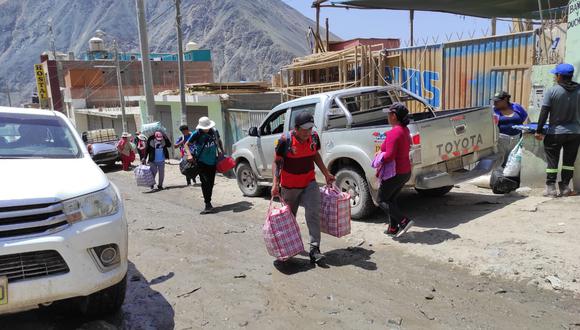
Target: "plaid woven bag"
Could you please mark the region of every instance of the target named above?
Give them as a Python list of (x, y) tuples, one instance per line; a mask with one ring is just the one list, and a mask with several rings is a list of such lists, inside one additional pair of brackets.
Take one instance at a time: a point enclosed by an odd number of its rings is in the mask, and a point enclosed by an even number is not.
[(134, 171), (135, 177), (137, 184), (137, 186), (150, 187), (155, 184), (155, 180), (151, 171), (150, 166), (144, 165), (139, 165)]
[(304, 251), (304, 247), (298, 224), (288, 205), (281, 199), (281, 207), (273, 207), (271, 199), (265, 223), (262, 229), (264, 239), (268, 253), (279, 260), (284, 261)]
[(351, 198), (349, 194), (342, 192), (335, 186), (327, 186), (320, 188), (321, 196), (321, 232), (337, 237), (341, 237), (350, 234), (351, 230)]

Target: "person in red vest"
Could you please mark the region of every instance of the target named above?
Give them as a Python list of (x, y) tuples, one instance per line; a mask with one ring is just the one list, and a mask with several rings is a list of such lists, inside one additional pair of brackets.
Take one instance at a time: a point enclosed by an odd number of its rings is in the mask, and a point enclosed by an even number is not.
[(310, 238), (310, 259), (311, 263), (321, 264), (326, 257), (320, 252), (320, 242), (321, 238), (320, 223), (321, 198), (319, 188), (315, 178), (315, 163), (322, 172), (328, 185), (336, 180), (324, 164), (319, 152), (321, 146), (319, 136), (313, 131), (314, 120), (311, 114), (305, 111), (298, 114), (295, 121), (295, 128), (289, 133), (283, 135), (277, 142), (275, 159), (273, 165), (273, 178), (272, 196), (277, 197), (281, 195), (282, 199), (286, 202), (295, 216), (299, 205), (303, 205)]

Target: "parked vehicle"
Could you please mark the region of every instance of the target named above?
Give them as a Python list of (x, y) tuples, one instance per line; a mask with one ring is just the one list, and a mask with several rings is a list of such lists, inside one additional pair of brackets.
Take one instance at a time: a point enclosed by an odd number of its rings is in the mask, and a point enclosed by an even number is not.
[(120, 154), (117, 149), (116, 144), (118, 142), (118, 138), (114, 130), (115, 129), (103, 129), (99, 130), (95, 130), (84, 132), (82, 133), (82, 137), (93, 160), (96, 164), (102, 165), (113, 166), (118, 161), (120, 161)]
[(68, 119), (59, 112), (40, 110), (0, 107), (0, 172), (2, 176), (0, 194), (0, 314), (16, 312), (71, 298), (84, 314), (95, 315), (114, 312), (120, 308), (124, 300), (128, 265), (127, 254), (128, 232), (123, 203), (118, 190), (92, 160), (80, 137)]
[[(411, 115), (413, 120), (409, 126), (413, 143), (410, 155), (413, 166), (413, 177), (408, 183), (423, 195), (440, 196), (449, 192), (454, 184), (465, 181), (490, 172), (497, 160), (497, 149), (498, 131), (491, 107), (482, 107), (439, 111), (435, 112), (424, 99), (400, 87), (390, 86), (386, 87), (361, 87), (318, 94), (300, 98), (281, 104), (273, 109), (259, 127), (249, 129), (249, 136), (235, 143), (233, 155), (237, 164), (236, 171), (239, 188), (247, 196), (261, 195), (263, 186), (271, 183), (275, 143), (282, 133), (290, 130), (298, 113), (305, 111), (311, 112), (315, 119), (315, 129), (321, 137), (321, 155), (326, 165), (337, 178), (337, 185), (352, 196), (352, 217), (363, 218), (373, 211), (379, 186), (371, 162), (385, 138), (385, 132), (390, 129), (383, 109), (394, 102), (404, 102), (411, 109), (421, 109)], [(324, 178), (317, 171), (317, 180), (322, 183)]]

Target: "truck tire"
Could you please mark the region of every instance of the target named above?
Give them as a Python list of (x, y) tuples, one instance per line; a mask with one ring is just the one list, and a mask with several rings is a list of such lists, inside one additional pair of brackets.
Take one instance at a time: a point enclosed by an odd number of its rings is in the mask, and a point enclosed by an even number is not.
[(361, 175), (357, 169), (350, 167), (346, 167), (339, 170), (336, 175), (336, 184), (341, 191), (351, 193), (351, 217), (354, 219), (362, 219), (370, 215), (375, 210), (375, 206), (372, 200), (368, 183), (367, 182), (363, 175)]
[(126, 276), (117, 284), (92, 294), (81, 299), (79, 306), (81, 313), (86, 316), (101, 316), (116, 313), (121, 307), (124, 301), (126, 292), (126, 283), (127, 277)]
[(439, 197), (443, 196), (448, 193), (452, 190), (454, 186), (446, 186), (437, 188), (429, 189), (419, 189), (415, 188), (415, 189), (419, 194), (419, 195), (427, 197)]
[(261, 196), (263, 192), (263, 188), (259, 186), (257, 178), (252, 169), (250, 165), (246, 162), (240, 162), (236, 168), (236, 179), (239, 188), (245, 196), (252, 197), (257, 197)]

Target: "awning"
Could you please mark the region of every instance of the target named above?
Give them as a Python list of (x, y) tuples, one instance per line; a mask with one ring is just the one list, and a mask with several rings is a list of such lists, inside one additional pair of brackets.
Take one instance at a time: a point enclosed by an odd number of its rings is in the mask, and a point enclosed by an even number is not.
[[(329, 1), (320, 1), (323, 7), (328, 6), (352, 7), (372, 9), (410, 10), (443, 12), (461, 15), (489, 18), (493, 17), (516, 18), (540, 18), (538, 0), (435, 0), (437, 1), (429, 0), (331, 0)], [(541, 0), (542, 10), (545, 18), (551, 17), (550, 12), (550, 8), (553, 13), (565, 11), (568, 4), (568, 0)]]

